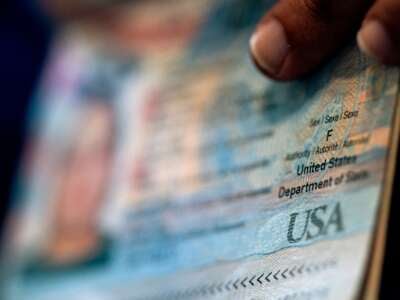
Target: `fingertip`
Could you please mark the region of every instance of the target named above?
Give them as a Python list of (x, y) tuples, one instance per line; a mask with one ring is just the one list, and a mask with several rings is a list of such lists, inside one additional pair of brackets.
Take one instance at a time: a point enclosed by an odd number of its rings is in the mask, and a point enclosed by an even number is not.
[(362, 0), (350, 1), (348, 5), (336, 5), (334, 0), (316, 0), (308, 1), (286, 0), (277, 2), (261, 21), (250, 41), (250, 46), (252, 57), (257, 67), (266, 75), (276, 80), (285, 81), (297, 79), (305, 76), (315, 70), (348, 40), (352, 37), (354, 31), (359, 25), (366, 9), (365, 4)]
[(367, 55), (376, 59), (381, 62), (389, 64), (395, 54), (395, 48), (390, 36), (384, 25), (378, 20), (370, 20), (365, 23), (359, 31), (357, 35), (357, 42), (359, 47), (361, 51)]
[(269, 74), (273, 75), (273, 76), (278, 74), (289, 52), (289, 46), (284, 27), (278, 20), (272, 18), (259, 26), (250, 39), (250, 48), (253, 58), (258, 66), (263, 69)]

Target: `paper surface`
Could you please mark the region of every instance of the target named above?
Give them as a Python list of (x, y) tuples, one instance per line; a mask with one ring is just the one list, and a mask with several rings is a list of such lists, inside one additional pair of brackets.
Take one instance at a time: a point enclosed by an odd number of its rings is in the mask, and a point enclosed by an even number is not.
[(356, 299), (362, 291), (368, 271), (390, 152), (399, 83), (399, 70), (378, 65), (350, 46), (310, 78), (288, 83), (276, 83), (265, 78), (254, 67), (248, 53), (248, 36), (267, 6), (259, 1), (191, 1), (183, 0), (141, 3), (122, 9), (109, 28), (99, 28), (89, 23), (75, 25), (60, 34), (37, 94), (32, 137), (16, 197), (19, 201), (12, 219), (13, 233), (6, 256), (12, 270), (2, 284), (9, 299), (336, 299)]

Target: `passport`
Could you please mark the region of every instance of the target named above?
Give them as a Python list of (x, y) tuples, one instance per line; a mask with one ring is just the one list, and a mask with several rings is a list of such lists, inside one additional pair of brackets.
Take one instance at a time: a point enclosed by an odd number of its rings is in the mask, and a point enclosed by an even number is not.
[(399, 69), (382, 66), (362, 54), (351, 44), (314, 74), (301, 80), (285, 83), (271, 81), (257, 71), (248, 54), (248, 40), (257, 22), (273, 2), (253, 0), (206, 1), (170, 0), (132, 3), (117, 7), (111, 20), (84, 20), (65, 27), (58, 35), (34, 99), (27, 150), (16, 185), (14, 208), (9, 218), (8, 235), (3, 247), (1, 291), (6, 299), (377, 299), (400, 124), (399, 87)]

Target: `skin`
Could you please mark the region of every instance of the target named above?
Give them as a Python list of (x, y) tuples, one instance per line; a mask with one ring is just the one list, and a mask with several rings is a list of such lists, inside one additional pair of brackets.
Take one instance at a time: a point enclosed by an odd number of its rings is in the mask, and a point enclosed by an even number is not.
[(278, 80), (293, 80), (304, 76), (312, 72), (325, 62), (350, 40), (356, 39), (359, 47), (364, 53), (382, 63), (390, 65), (400, 65), (400, 0), (280, 0), (264, 16), (255, 30), (250, 43), (251, 53), (254, 61), (261, 71), (269, 77)]

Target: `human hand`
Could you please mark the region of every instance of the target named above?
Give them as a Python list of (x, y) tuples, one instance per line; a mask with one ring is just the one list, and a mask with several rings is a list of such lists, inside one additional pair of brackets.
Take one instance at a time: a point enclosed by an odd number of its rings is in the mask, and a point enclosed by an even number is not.
[(290, 80), (298, 78), (312, 71), (333, 54), (349, 40), (357, 35), (357, 42), (360, 49), (368, 55), (385, 64), (400, 65), (400, 0), (280, 0), (263, 18), (257, 27), (250, 41), (250, 46), (253, 59), (262, 72), (275, 80)]

